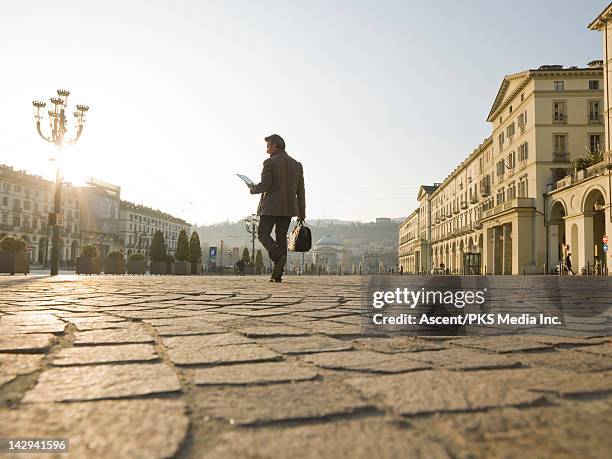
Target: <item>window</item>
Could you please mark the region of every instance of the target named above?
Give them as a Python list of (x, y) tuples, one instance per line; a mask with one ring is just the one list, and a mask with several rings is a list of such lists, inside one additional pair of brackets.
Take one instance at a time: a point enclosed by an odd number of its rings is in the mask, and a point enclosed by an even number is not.
[(517, 122), (518, 123), (518, 127), (521, 129), (521, 133), (523, 131), (527, 123), (527, 111), (522, 112), (524, 113), (519, 114)]
[(511, 104), (509, 107), (509, 113), (511, 114), (513, 110), (513, 108)]
[(515, 132), (515, 123), (513, 122), (507, 126), (506, 131), (507, 137), (509, 138), (513, 136)]
[(8, 183), (3, 183), (3, 189), (5, 193), (10, 193), (10, 184)]
[(564, 91), (564, 82), (562, 81), (554, 81), (553, 87), (554, 91)]
[(589, 123), (599, 123), (601, 122), (600, 111), (600, 106), (601, 102), (597, 100), (595, 101), (589, 101), (588, 119)]
[(527, 160), (528, 158), (528, 143), (526, 142), (522, 142), (524, 143), (520, 144), (518, 149), (519, 153), (519, 161), (522, 162)]
[(527, 181), (528, 176), (526, 175), (522, 177), (521, 177), (518, 183), (518, 197), (528, 197), (528, 179)]
[(566, 105), (565, 101), (553, 101), (553, 122), (556, 123), (565, 123), (566, 121)]
[(1, 220), (3, 225), (8, 225), (8, 213), (3, 213), (2, 216), (2, 220)]
[(516, 186), (514, 181), (512, 184), (508, 185), (507, 192), (507, 200), (511, 200), (515, 198), (516, 196)]
[(599, 90), (599, 80), (590, 80), (589, 83), (589, 90)]
[(567, 134), (553, 134), (553, 160), (558, 161), (569, 161), (569, 156), (566, 149), (567, 141)]
[(16, 211), (20, 211), (21, 209), (21, 205), (19, 200), (17, 199), (16, 198), (13, 202), (13, 209)]
[(2, 206), (8, 206), (8, 197), (4, 196), (3, 198), (2, 196)]
[(601, 135), (599, 134), (590, 134), (589, 137), (589, 151), (592, 152), (599, 152), (601, 149)]
[(504, 175), (505, 171), (505, 160), (503, 159), (497, 162), (497, 176), (499, 177)]
[(25, 211), (26, 210), (30, 210), (30, 201), (25, 201), (23, 203)]
[(505, 195), (504, 190), (502, 187), (497, 193), (496, 198), (496, 205), (498, 205), (498, 206), (504, 203), (505, 199)]
[(507, 168), (510, 169), (514, 169), (516, 160), (516, 155), (515, 151), (513, 151), (507, 155)]
[(520, 100), (521, 100), (522, 103), (524, 100), (524, 93), (522, 93), (521, 96)]
[(500, 151), (503, 147), (504, 141), (504, 132), (502, 131), (498, 136), (498, 140)]
[(20, 226), (20, 216), (18, 215), (13, 215), (13, 225), (16, 226)]

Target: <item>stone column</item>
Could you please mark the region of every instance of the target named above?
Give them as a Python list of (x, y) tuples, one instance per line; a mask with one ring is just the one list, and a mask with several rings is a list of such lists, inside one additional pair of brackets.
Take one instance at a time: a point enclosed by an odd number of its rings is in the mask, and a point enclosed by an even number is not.
[(594, 234), (593, 220), (594, 212), (585, 212), (583, 215), (583, 237), (581, 241), (584, 245), (584, 246), (580, 248), (580, 253), (583, 254), (583, 259), (581, 262), (580, 268), (587, 266), (587, 262), (592, 267), (594, 263), (594, 246), (595, 242), (594, 238)]
[(512, 223), (507, 223), (502, 225), (503, 239), (503, 274), (508, 275), (513, 274), (513, 254)]

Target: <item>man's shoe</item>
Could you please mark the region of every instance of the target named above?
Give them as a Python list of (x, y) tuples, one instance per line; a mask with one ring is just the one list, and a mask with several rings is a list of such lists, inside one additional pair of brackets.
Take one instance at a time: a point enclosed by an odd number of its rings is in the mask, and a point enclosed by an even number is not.
[(281, 282), (281, 278), (283, 273), (283, 269), (286, 263), (287, 259), (287, 255), (283, 254), (274, 264), (274, 268), (272, 273), (271, 280), (275, 281), (276, 282)]

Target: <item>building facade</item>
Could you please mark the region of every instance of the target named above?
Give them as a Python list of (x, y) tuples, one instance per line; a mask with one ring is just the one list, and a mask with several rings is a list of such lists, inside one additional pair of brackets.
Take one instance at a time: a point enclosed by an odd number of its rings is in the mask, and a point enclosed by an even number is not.
[[(60, 267), (74, 267), (82, 245), (95, 245), (103, 259), (112, 251), (119, 251), (125, 254), (140, 253), (147, 255), (154, 231), (158, 229), (164, 233), (168, 254), (175, 254), (179, 231), (183, 229), (190, 235), (191, 225), (181, 219), (158, 210), (121, 200), (121, 188), (95, 179), (89, 179), (85, 187), (75, 187), (68, 183), (62, 185), (62, 212), (64, 223), (60, 230)], [(48, 224), (49, 213), (53, 213), (55, 183), (5, 165), (0, 165), (0, 234), (21, 236), (27, 242), (31, 263), (45, 265), (50, 262), (52, 229)]]
[[(417, 271), (431, 271), (444, 267), (446, 272), (461, 274), (529, 274), (548, 272), (559, 262), (564, 235), (573, 231), (578, 245), (590, 245), (586, 232), (592, 231), (595, 240), (602, 231), (601, 216), (591, 216), (590, 212), (603, 212), (607, 194), (589, 195), (588, 186), (583, 193), (581, 211), (588, 214), (564, 232), (558, 230), (559, 209), (553, 196), (582, 173), (585, 179), (600, 173), (601, 165), (577, 174), (575, 170), (579, 158), (595, 158), (604, 148), (604, 91), (602, 61), (592, 61), (584, 68), (548, 65), (507, 76), (502, 82), (487, 119), (492, 125), (492, 133), (438, 186), (428, 194), (420, 189), (418, 216), (411, 215), (420, 229), (420, 259), (417, 264), (417, 235), (403, 251), (414, 252), (414, 261), (404, 267), (416, 265)], [(580, 267), (596, 263), (595, 252), (602, 252), (594, 246), (572, 253)], [(570, 211), (563, 203), (564, 222)], [(408, 229), (400, 230), (400, 240), (408, 234)], [(595, 202), (599, 211), (586, 209)], [(421, 256), (430, 249), (431, 258)], [(416, 223), (406, 220), (405, 225)]]
[[(22, 237), (27, 243), (31, 261), (35, 263), (45, 264), (51, 259), (51, 244), (52, 228), (48, 226), (48, 214), (54, 210), (54, 183), (37, 176), (0, 164), (0, 234), (14, 235)], [(59, 259), (62, 266), (74, 265), (78, 253), (80, 242), (80, 213), (81, 207), (77, 188), (73, 187), (69, 184), (64, 184), (62, 191), (62, 208), (65, 225), (60, 229), (60, 242)]]
[(185, 230), (188, 236), (190, 235), (191, 225), (184, 220), (158, 210), (126, 201), (121, 201), (119, 214), (118, 231), (121, 239), (125, 241), (124, 248), (126, 255), (134, 253), (141, 253), (148, 257), (150, 246), (154, 235), (157, 230), (163, 232), (167, 253), (173, 255), (176, 251), (178, 236), (181, 230)]

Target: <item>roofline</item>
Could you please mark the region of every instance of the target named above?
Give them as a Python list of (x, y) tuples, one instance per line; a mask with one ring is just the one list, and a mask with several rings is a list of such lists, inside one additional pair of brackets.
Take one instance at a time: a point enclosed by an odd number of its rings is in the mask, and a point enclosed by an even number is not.
[(601, 30), (608, 21), (612, 16), (612, 2), (607, 6), (602, 11), (587, 27), (588, 29), (597, 31)]
[(502, 95), (505, 95), (505, 91), (509, 85), (510, 81), (522, 77), (526, 77), (523, 83), (522, 83), (513, 91), (516, 93), (520, 92), (531, 80), (535, 76), (556, 76), (570, 73), (577, 73), (594, 74), (602, 72), (602, 68), (598, 67), (591, 68), (591, 67), (578, 67), (576, 68), (544, 69), (531, 69), (505, 76), (501, 84), (487, 118), (487, 122), (493, 122), (501, 110), (502, 110), (507, 106), (508, 102), (502, 103), (503, 99)]
[(487, 138), (477, 147), (471, 152), (469, 156), (462, 161), (441, 183), (435, 191), (430, 195), (433, 197), (439, 193), (444, 187), (445, 183), (455, 177), (465, 164), (467, 164), (475, 156), (480, 153), (485, 149), (488, 148), (493, 141), (493, 137), (492, 135)]

